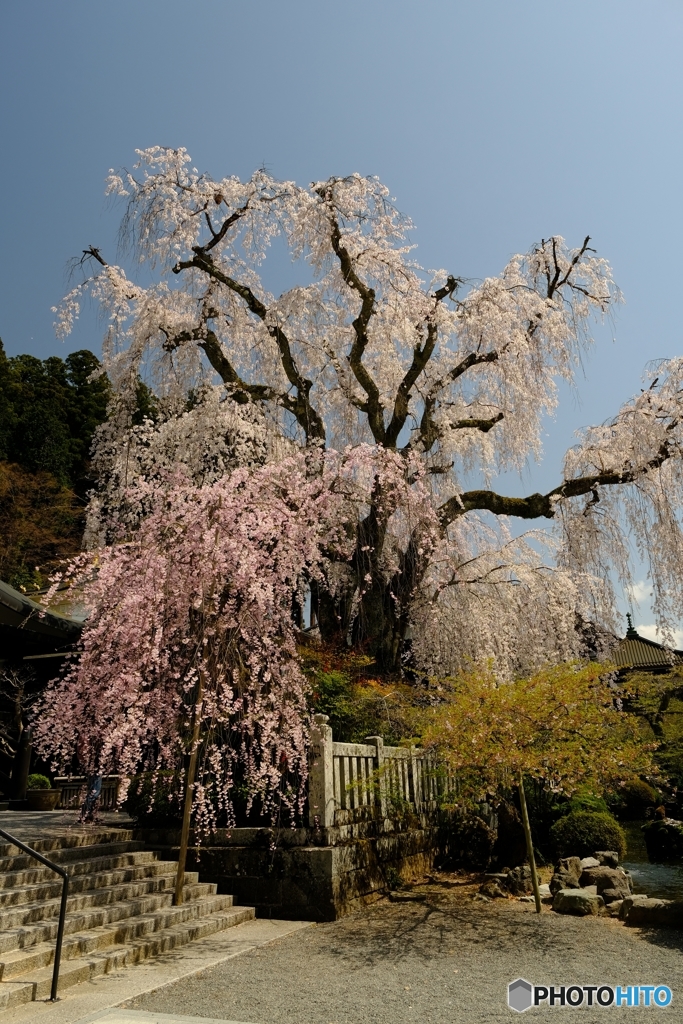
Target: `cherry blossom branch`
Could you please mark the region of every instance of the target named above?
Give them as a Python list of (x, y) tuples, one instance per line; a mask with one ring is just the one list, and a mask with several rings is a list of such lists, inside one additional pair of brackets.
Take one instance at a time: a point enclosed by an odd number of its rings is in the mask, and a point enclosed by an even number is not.
[[(428, 364), (433, 354), (439, 338), (438, 329), (433, 313), (427, 323), (427, 337), (423, 346), (416, 345), (413, 351), (413, 359), (397, 390), (392, 417), (386, 432), (385, 443), (387, 447), (395, 447), (408, 416), (412, 389)], [(449, 274), (446, 284), (434, 293), (435, 305), (454, 294), (461, 281)]]
[(249, 287), (241, 284), (219, 269), (202, 247), (197, 246), (192, 248), (195, 253), (193, 260), (180, 261), (171, 269), (177, 274), (186, 269), (197, 269), (205, 273), (212, 279), (220, 282), (242, 298), (250, 311), (261, 320), (278, 347), (282, 366), (288, 380), (297, 390), (297, 397), (287, 399), (289, 410), (295, 417), (302, 428), (308, 441), (312, 440), (325, 443), (325, 427), (322, 419), (311, 403), (310, 396), (312, 381), (304, 377), (299, 371), (293, 356), (289, 339), (280, 326), (269, 322), (268, 309), (257, 297)]
[(619, 471), (606, 471), (567, 480), (546, 494), (535, 493), (524, 498), (518, 498), (503, 496), (489, 490), (474, 490), (452, 497), (439, 508), (438, 513), (441, 524), (445, 527), (467, 512), (478, 510), (486, 510), (498, 515), (505, 515), (526, 519), (555, 517), (559, 500), (592, 493), (592, 504), (596, 504), (596, 489), (600, 486), (617, 486), (636, 482), (639, 477), (659, 468), (674, 455), (673, 447), (668, 441), (661, 445), (658, 454), (640, 467), (623, 469)]
[[(380, 444), (386, 445), (386, 434), (384, 422), (384, 409), (380, 400), (379, 388), (363, 364), (362, 359), (369, 340), (368, 335), (368, 326), (375, 309), (375, 290), (364, 283), (355, 270), (351, 256), (342, 242), (342, 236), (338, 221), (334, 214), (330, 213), (329, 218), (331, 231), (330, 236), (333, 250), (339, 260), (344, 282), (361, 297), (361, 310), (352, 323), (355, 336), (354, 341), (347, 359), (356, 379), (368, 397), (367, 408), (368, 422), (375, 441)], [(318, 191), (322, 198), (332, 206), (332, 188), (329, 184), (325, 189)]]

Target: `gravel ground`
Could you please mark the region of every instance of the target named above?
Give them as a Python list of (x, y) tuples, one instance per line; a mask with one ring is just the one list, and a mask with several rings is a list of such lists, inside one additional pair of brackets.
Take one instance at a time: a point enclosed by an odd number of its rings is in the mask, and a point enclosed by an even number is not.
[[(665, 1009), (591, 1008), (564, 1009), (560, 1019), (576, 1014), (581, 1024), (636, 1019), (647, 1012), (665, 1020), (681, 1019), (683, 992), (683, 931), (638, 931), (608, 918), (576, 918), (557, 915), (545, 907), (539, 919), (531, 905), (511, 900), (483, 903), (472, 899), (474, 888), (455, 879), (441, 881), (416, 887), (407, 895), (420, 899), (385, 900), (338, 922), (314, 926), (132, 1002), (130, 1006), (163, 1013), (176, 1013), (266, 1024), (394, 1024), (508, 1021), (517, 1017), (506, 1005), (507, 984), (521, 975), (533, 984), (667, 984), (673, 991), (673, 1003)], [(530, 1010), (528, 1019), (545, 1020), (557, 1015), (559, 1008), (540, 1007)]]

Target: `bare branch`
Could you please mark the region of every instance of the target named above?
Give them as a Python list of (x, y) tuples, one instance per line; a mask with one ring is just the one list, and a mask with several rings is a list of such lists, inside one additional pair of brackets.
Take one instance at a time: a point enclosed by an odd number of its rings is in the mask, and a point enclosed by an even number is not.
[(289, 381), (297, 390), (296, 397), (288, 397), (285, 407), (293, 414), (304, 431), (307, 440), (325, 441), (325, 429), (322, 419), (310, 402), (311, 381), (301, 375), (292, 354), (290, 342), (284, 331), (277, 325), (268, 322), (268, 309), (257, 297), (249, 287), (241, 284), (219, 269), (214, 263), (211, 257), (199, 247), (194, 247), (195, 256), (192, 260), (181, 261), (173, 267), (173, 272), (177, 274), (186, 269), (197, 269), (205, 273), (213, 280), (220, 282), (242, 298), (250, 311), (263, 322), (269, 334), (277, 344), (283, 369)]
[[(351, 350), (347, 358), (356, 379), (368, 397), (367, 408), (368, 422), (376, 443), (386, 444), (386, 433), (384, 423), (384, 410), (380, 400), (379, 388), (361, 361), (369, 340), (367, 332), (370, 320), (375, 310), (375, 290), (364, 283), (355, 270), (352, 259), (347, 249), (343, 244), (341, 232), (337, 219), (331, 211), (329, 215), (332, 248), (339, 260), (343, 279), (347, 285), (357, 292), (361, 299), (361, 310), (352, 323), (355, 336)], [(332, 206), (332, 194), (330, 185), (317, 192), (322, 199)]]
[(498, 515), (507, 515), (525, 519), (542, 518), (554, 518), (558, 499), (576, 497), (590, 493), (594, 497), (590, 504), (596, 504), (599, 487), (621, 485), (635, 482), (638, 478), (658, 468), (673, 455), (671, 444), (667, 441), (662, 444), (657, 455), (640, 467), (625, 467), (619, 471), (609, 471), (567, 480), (546, 494), (535, 493), (525, 498), (506, 497), (489, 490), (474, 490), (452, 497), (439, 508), (439, 518), (444, 527), (469, 511), (486, 510)]

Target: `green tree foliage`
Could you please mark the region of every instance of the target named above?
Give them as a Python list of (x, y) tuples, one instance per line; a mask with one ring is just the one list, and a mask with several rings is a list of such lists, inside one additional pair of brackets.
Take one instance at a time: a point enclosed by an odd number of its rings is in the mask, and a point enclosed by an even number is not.
[[(26, 353), (8, 358), (0, 340), (0, 578), (19, 589), (30, 591), (45, 586), (47, 575), (63, 561), (75, 555), (79, 549), (84, 525), (85, 499), (92, 482), (89, 466), (89, 453), (95, 430), (105, 420), (110, 392), (107, 376), (92, 376), (100, 367), (99, 360), (87, 349), (72, 353), (64, 359), (52, 356), (44, 361)], [(146, 395), (141, 395), (148, 406), (152, 400)]]
[(110, 391), (108, 379), (104, 375), (92, 378), (100, 363), (93, 353), (83, 350), (70, 354), (63, 360), (55, 356), (44, 360), (25, 354), (7, 358), (0, 340), (0, 460), (16, 464), (32, 473), (43, 471), (52, 474), (60, 484), (72, 487), (83, 497), (90, 486), (88, 467), (89, 452), (95, 430), (105, 420)]
[(368, 735), (381, 735), (387, 744), (396, 744), (412, 736), (415, 728), (416, 692), (409, 687), (393, 679), (390, 684), (374, 676), (375, 664), (372, 658), (336, 650), (326, 645), (316, 645), (310, 643), (298, 649), (302, 664), (311, 684), (311, 708), (313, 712), (327, 714), (335, 740), (343, 742), (363, 742)]
[(658, 742), (656, 761), (662, 775), (668, 779), (670, 784), (679, 790), (683, 789), (683, 667), (677, 666), (665, 673), (631, 672), (628, 677), (629, 696), (625, 706), (639, 718), (644, 738)]
[(17, 464), (0, 462), (0, 578), (17, 589), (28, 591), (38, 590), (46, 584), (48, 575), (64, 561), (78, 554), (84, 526), (84, 505), (69, 487), (60, 484), (54, 475), (46, 471), (29, 472)]
[(645, 818), (648, 811), (652, 811), (662, 801), (657, 790), (646, 782), (640, 779), (633, 779), (626, 783), (613, 794), (610, 800), (611, 809), (620, 817), (626, 820), (641, 820)]
[(571, 796), (583, 786), (598, 794), (632, 777), (653, 772), (652, 745), (644, 741), (634, 716), (621, 710), (621, 696), (605, 682), (606, 667), (597, 663), (584, 665), (564, 664), (542, 670), (530, 678), (500, 684), (491, 671), (477, 669), (458, 677), (439, 681), (436, 693), (440, 702), (426, 713), (422, 730), (424, 744), (437, 748), (445, 762), (458, 772), (473, 772), (483, 787), (498, 788), (510, 776), (515, 780), (519, 772), (546, 785), (551, 790)]

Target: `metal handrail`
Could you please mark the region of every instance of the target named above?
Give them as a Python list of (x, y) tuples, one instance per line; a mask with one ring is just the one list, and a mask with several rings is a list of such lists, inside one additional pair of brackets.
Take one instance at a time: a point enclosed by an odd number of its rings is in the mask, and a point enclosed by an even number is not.
[(57, 992), (65, 919), (67, 903), (69, 875), (66, 870), (54, 863), (44, 856), (26, 845), (5, 830), (0, 829), (0, 836), (27, 854), (62, 876), (63, 883), (58, 930), (55, 950), (53, 974), (50, 999), (53, 1002), (57, 1001)]

